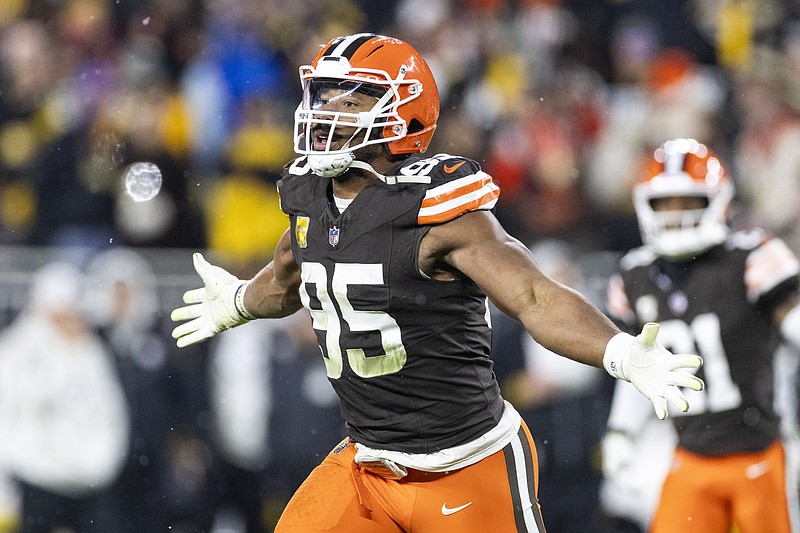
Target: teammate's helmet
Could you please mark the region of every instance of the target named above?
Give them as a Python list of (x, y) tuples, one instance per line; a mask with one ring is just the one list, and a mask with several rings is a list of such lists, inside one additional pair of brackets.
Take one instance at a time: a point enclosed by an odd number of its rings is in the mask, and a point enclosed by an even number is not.
[[(346, 171), (353, 159), (353, 151), (366, 145), (385, 143), (390, 154), (405, 154), (426, 151), (436, 127), (440, 106), (438, 91), (432, 72), (420, 54), (408, 44), (395, 38), (363, 33), (333, 39), (322, 48), (310, 65), (300, 66), (300, 77), (304, 95), (301, 103), (295, 112), (295, 152), (308, 156), (313, 172), (325, 176), (334, 176)], [(343, 88), (368, 94), (377, 98), (377, 102), (371, 111), (358, 113), (335, 112), (315, 109), (316, 94), (324, 86), (333, 83)], [(327, 145), (324, 150), (315, 149), (310, 133), (312, 126), (321, 124), (331, 127)], [(331, 149), (331, 142), (336, 128), (348, 128), (349, 143), (340, 149)], [(354, 139), (360, 132), (364, 132), (363, 138)]]
[[(634, 205), (644, 243), (660, 255), (671, 259), (682, 260), (723, 242), (730, 230), (727, 221), (728, 209), (734, 193), (733, 184), (720, 160), (704, 145), (693, 139), (671, 139), (657, 149), (649, 160), (645, 171), (634, 186), (633, 197)], [(653, 209), (654, 200), (662, 198), (687, 196), (703, 198), (705, 207), (696, 209), (675, 211), (657, 211)]]

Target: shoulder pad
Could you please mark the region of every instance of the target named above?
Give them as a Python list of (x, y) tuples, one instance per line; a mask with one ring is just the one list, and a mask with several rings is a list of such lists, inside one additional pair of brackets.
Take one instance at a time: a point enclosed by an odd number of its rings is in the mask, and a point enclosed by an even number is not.
[(409, 159), (397, 172), (403, 176), (425, 176), (430, 177), (432, 183), (449, 181), (453, 179), (463, 177), (480, 171), (480, 167), (476, 161), (467, 158), (441, 153), (432, 157), (423, 159), (415, 158)]
[(646, 266), (653, 263), (657, 259), (657, 255), (650, 249), (646, 247), (640, 247), (632, 250), (625, 254), (620, 260), (620, 268), (625, 271), (628, 271), (638, 267)]
[(774, 237), (762, 240), (747, 256), (745, 266), (744, 278), (748, 301), (754, 303), (774, 288), (800, 275), (800, 262), (797, 257), (783, 240)]
[(730, 250), (736, 249), (751, 250), (759, 246), (763, 243), (769, 240), (769, 236), (761, 229), (752, 229), (745, 231), (737, 231), (730, 234), (725, 242), (725, 247)]
[(413, 160), (399, 169), (400, 174), (408, 176), (429, 176), (431, 181), (427, 188), (418, 213), (418, 224), (423, 225), (442, 223), (455, 218), (469, 211), (493, 209), (499, 197), (500, 190), (489, 175), (481, 170), (477, 162), (467, 158), (452, 156), (448, 154), (438, 154), (432, 158)]

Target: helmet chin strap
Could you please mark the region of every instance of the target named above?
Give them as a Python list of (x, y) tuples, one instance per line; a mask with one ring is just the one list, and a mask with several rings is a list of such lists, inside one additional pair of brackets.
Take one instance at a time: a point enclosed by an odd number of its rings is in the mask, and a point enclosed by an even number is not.
[(351, 167), (363, 169), (369, 172), (388, 185), (394, 185), (400, 183), (423, 183), (427, 184), (431, 182), (430, 176), (400, 175), (391, 175), (387, 176), (379, 173), (369, 164), (362, 161), (356, 160), (351, 163)]
[(363, 161), (358, 160), (354, 160), (350, 166), (354, 168), (358, 168), (366, 171), (372, 174), (380, 180), (386, 183), (393, 177), (391, 176), (385, 176), (376, 171), (370, 164)]
[(351, 168), (356, 168), (364, 170), (372, 174), (385, 183), (392, 181), (392, 176), (387, 177), (379, 173), (368, 163), (355, 159), (353, 152), (349, 152), (342, 154), (308, 155), (308, 161), (313, 173), (322, 177), (331, 178), (339, 176), (343, 174)]
[(375, 176), (381, 181), (389, 185), (394, 185), (400, 183), (431, 183), (431, 176), (417, 176), (393, 175), (387, 176), (382, 174), (377, 171), (368, 163), (355, 159), (352, 151), (345, 154), (329, 155), (312, 155), (308, 156), (308, 161), (313, 173), (319, 176), (327, 178), (332, 178), (342, 174), (351, 168), (356, 168), (364, 170)]

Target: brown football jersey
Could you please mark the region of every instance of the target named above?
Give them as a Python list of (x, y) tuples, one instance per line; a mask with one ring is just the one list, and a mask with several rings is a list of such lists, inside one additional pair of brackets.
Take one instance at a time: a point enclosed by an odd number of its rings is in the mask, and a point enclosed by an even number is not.
[(426, 277), (418, 269), (419, 243), (431, 225), (445, 222), (472, 210), (493, 208), (500, 190), (474, 161), (442, 154), (429, 158), (413, 157), (400, 162), (385, 182), (377, 180), (363, 189), (342, 214), (334, 205), (330, 180), (312, 174), (303, 157), (288, 165), (278, 185), (282, 208), (290, 217), (293, 254), (301, 269), (301, 299), (310, 312), (329, 378), (340, 399), (343, 417), (354, 440), (374, 447), (414, 453), (427, 453), (468, 442), (496, 425), (504, 409), (490, 359), (490, 331), (485, 294), (470, 280), (438, 281)]
[(772, 310), (795, 290), (798, 284), (798, 260), (781, 239), (769, 238), (759, 231), (732, 233), (725, 242), (687, 262), (669, 262), (644, 248), (631, 251), (621, 259), (618, 272), (610, 278), (607, 307), (610, 315), (634, 331), (650, 320), (661, 323), (659, 341), (674, 353), (699, 353), (704, 359), (704, 364), (698, 372), (707, 385), (703, 391), (684, 391), (691, 407), (688, 413), (676, 413), (674, 419), (680, 446), (692, 452), (707, 456), (765, 450), (779, 435), (779, 418), (773, 407), (773, 355), (779, 343), (779, 332), (771, 316)]

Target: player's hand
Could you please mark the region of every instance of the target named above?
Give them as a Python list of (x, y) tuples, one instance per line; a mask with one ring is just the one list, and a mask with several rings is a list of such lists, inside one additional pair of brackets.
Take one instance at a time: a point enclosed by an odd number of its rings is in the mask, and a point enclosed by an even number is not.
[(640, 490), (641, 479), (633, 469), (633, 462), (636, 456), (635, 444), (631, 436), (621, 431), (613, 430), (606, 433), (601, 442), (602, 466), (602, 471), (605, 478), (626, 493), (637, 494)]
[(672, 354), (656, 341), (659, 325), (655, 323), (647, 323), (643, 328), (641, 333), (636, 337), (623, 333), (616, 335), (607, 345), (603, 362), (607, 371), (613, 376), (630, 382), (653, 403), (658, 418), (664, 420), (668, 415), (668, 401), (685, 413), (690, 405), (678, 387), (684, 387), (698, 391), (703, 389), (704, 382), (690, 371), (702, 366), (702, 357), (692, 354)]
[[(190, 290), (184, 293), (183, 300), (187, 306), (177, 308), (171, 312), (171, 319), (175, 322), (189, 320), (173, 329), (172, 335), (177, 341), (177, 346), (182, 347), (202, 341), (223, 331), (247, 322), (255, 317), (246, 311), (242, 305), (240, 291), (244, 290), (245, 283), (225, 270), (206, 261), (200, 253), (193, 253), (194, 267), (204, 283), (204, 287)], [(240, 299), (237, 306), (237, 295)]]

